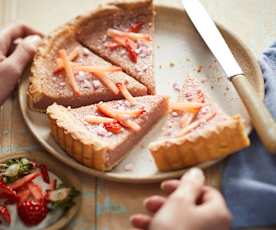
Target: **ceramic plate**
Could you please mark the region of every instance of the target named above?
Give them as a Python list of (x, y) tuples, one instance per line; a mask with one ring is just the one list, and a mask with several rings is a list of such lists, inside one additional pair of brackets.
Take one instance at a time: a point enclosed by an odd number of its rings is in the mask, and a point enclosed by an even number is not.
[[(246, 126), (247, 134), (251, 129), (250, 120), (248, 115), (236, 92), (230, 82), (225, 78), (222, 70), (198, 34), (183, 10), (159, 5), (157, 7), (155, 43), (155, 76), (158, 94), (168, 95), (174, 100), (177, 95), (177, 89), (181, 86), (186, 76), (194, 76), (200, 80), (205, 88), (219, 105), (230, 115), (237, 114), (241, 114)], [(148, 144), (152, 141), (157, 138), (160, 133), (160, 129), (165, 120), (161, 120), (142, 141), (133, 148), (125, 159), (114, 169), (110, 172), (104, 173), (83, 166), (69, 156), (57, 145), (52, 137), (51, 137), (46, 115), (28, 110), (26, 94), (29, 80), (25, 78), (20, 86), (19, 93), (19, 99), (22, 112), (26, 122), (31, 131), (40, 143), (54, 156), (64, 163), (87, 174), (111, 180), (132, 183), (142, 183), (160, 181), (169, 178), (180, 176), (184, 170), (162, 173), (158, 171), (147, 149)], [(259, 96), (263, 98), (264, 87), (263, 80), (259, 67), (255, 59), (250, 52), (240, 40), (230, 32), (220, 26), (220, 30), (249, 79)], [(209, 162), (199, 167), (207, 167), (217, 162)]]
[[(65, 185), (69, 186), (73, 186), (79, 190), (81, 193), (81, 185), (79, 179), (71, 173), (65, 172), (58, 170), (59, 167), (57, 163), (49, 160), (43, 155), (38, 152), (33, 152), (31, 153), (13, 153), (1, 154), (0, 161), (0, 163), (3, 163), (8, 160), (12, 158), (19, 158), (24, 157), (28, 159), (33, 160), (39, 163), (43, 162), (45, 164), (49, 167), (49, 171), (53, 173), (57, 176), (63, 181)], [(81, 196), (78, 196), (75, 200), (75, 205), (73, 206), (62, 215), (57, 221), (52, 224), (48, 225), (44, 221), (44, 224), (48, 227), (42, 229), (49, 230), (56, 230), (61, 229), (67, 225), (77, 213), (80, 207), (81, 203)], [(42, 225), (39, 225), (39, 229), (41, 229)]]

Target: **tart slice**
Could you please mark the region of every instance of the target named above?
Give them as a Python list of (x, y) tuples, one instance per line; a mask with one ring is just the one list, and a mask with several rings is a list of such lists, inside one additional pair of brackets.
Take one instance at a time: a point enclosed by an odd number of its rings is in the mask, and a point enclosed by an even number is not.
[(50, 105), (55, 102), (62, 105), (67, 106), (78, 107), (95, 103), (102, 101), (106, 101), (124, 98), (116, 87), (116, 83), (124, 83), (133, 96), (142, 96), (147, 94), (147, 88), (133, 78), (122, 72), (121, 68), (113, 65), (107, 62), (84, 47), (77, 42), (74, 37), (74, 27), (66, 25), (45, 40), (39, 49), (35, 57), (31, 70), (30, 83), (28, 93), (28, 99), (30, 107), (39, 110), (44, 110)]
[(135, 78), (144, 85), (147, 86), (149, 94), (155, 94), (155, 87), (153, 75), (153, 43), (154, 21), (154, 10), (152, 0), (129, 0), (127, 1), (120, 1), (103, 6), (96, 11), (86, 16), (80, 17), (78, 24), (78, 31), (76, 37), (82, 44), (112, 63), (122, 67), (124, 71)]
[(184, 168), (189, 166), (193, 166), (197, 164), (218, 159), (226, 156), (248, 146), (249, 140), (244, 130), (243, 123), (238, 115), (232, 117), (225, 114), (212, 100), (203, 90), (200, 85), (195, 79), (189, 78), (185, 83), (179, 97), (178, 102), (170, 105), (170, 111), (167, 122), (164, 128), (160, 139), (155, 142), (150, 144), (149, 148), (157, 166), (160, 171), (166, 171)]
[(151, 128), (168, 110), (168, 98), (160, 96), (146, 96), (142, 97), (136, 97), (132, 103), (127, 100), (120, 100), (107, 102), (103, 102), (94, 105), (73, 109), (68, 108), (55, 104), (48, 107), (47, 112), (50, 122), (52, 134), (59, 145), (63, 147), (67, 153), (83, 164), (87, 166), (98, 170), (105, 171), (111, 170), (115, 165), (119, 163), (126, 154)]

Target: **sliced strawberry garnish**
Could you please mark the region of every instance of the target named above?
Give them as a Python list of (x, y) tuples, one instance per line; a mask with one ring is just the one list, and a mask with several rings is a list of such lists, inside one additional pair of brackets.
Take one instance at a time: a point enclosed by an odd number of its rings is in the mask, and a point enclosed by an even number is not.
[(180, 120), (180, 127), (183, 128), (187, 126), (192, 122), (195, 117), (196, 114), (189, 113), (185, 113), (185, 115), (184, 113)]
[(101, 81), (103, 85), (104, 85), (109, 89), (115, 94), (119, 94), (119, 91), (115, 84), (107, 75), (110, 72), (115, 72), (123, 70), (120, 67), (116, 66), (96, 67), (98, 66), (87, 66), (75, 65), (75, 67), (78, 71), (79, 70), (91, 73), (100, 81)]
[(49, 184), (50, 183), (48, 169), (47, 165), (43, 164), (39, 164), (39, 166), (38, 166), (40, 170), (42, 177), (42, 178), (44, 182)]
[(127, 86), (123, 83), (117, 83), (116, 85), (120, 91), (121, 93), (125, 98), (129, 102), (132, 104), (134, 104), (135, 103), (135, 99), (131, 94), (127, 88)]
[(124, 116), (124, 115), (129, 116), (133, 118), (136, 118), (142, 115), (146, 112), (144, 108), (138, 108), (140, 109), (126, 110), (122, 111), (118, 111), (118, 114)]
[(135, 22), (137, 23), (133, 23), (128, 30), (128, 32), (138, 33), (142, 28), (144, 24), (143, 22)]
[(207, 114), (203, 117), (198, 120), (195, 121), (186, 126), (181, 130), (177, 133), (177, 136), (181, 136), (182, 137), (186, 135), (192, 131), (193, 130), (200, 126), (203, 123), (205, 123), (209, 121), (216, 116), (217, 113), (215, 112), (211, 112)]
[(29, 197), (31, 195), (31, 191), (29, 189), (25, 189), (17, 193), (18, 197), (19, 197), (19, 201), (22, 202), (26, 201)]
[(91, 124), (95, 124), (108, 123), (116, 122), (116, 120), (111, 118), (99, 116), (88, 115), (90, 116), (86, 116), (85, 119), (85, 121)]
[(75, 95), (80, 96), (81, 94), (81, 92), (80, 91), (74, 75), (73, 68), (70, 61), (68, 56), (65, 50), (63, 49), (59, 51), (59, 54), (63, 64), (66, 76), (67, 79), (71, 87), (75, 94)]
[(50, 181), (50, 183), (48, 189), (49, 190), (51, 191), (56, 189), (57, 179), (55, 179), (51, 178)]
[(30, 182), (40, 175), (41, 175), (40, 172), (36, 171), (21, 178), (12, 183), (10, 186), (11, 189), (16, 190), (22, 187)]
[(108, 49), (114, 50), (120, 47), (121, 47), (123, 46), (119, 44), (114, 42), (106, 42), (105, 45), (105, 47), (110, 48)]
[(0, 216), (9, 224), (11, 224), (11, 217), (9, 212), (7, 208), (8, 207), (2, 206), (0, 206)]
[[(63, 70), (64, 70), (64, 66), (63, 62), (61, 58), (57, 58), (57, 67), (54, 71), (54, 74), (56, 74)], [(78, 57), (79, 53), (79, 49), (77, 48), (75, 48), (68, 56), (69, 60), (72, 61), (76, 59)]]
[(121, 113), (117, 111), (110, 108), (107, 104), (103, 103), (99, 103), (97, 106), (98, 110), (102, 113), (107, 116), (115, 119), (123, 126), (127, 128), (129, 128), (133, 130), (134, 131), (138, 131), (141, 129), (140, 125), (136, 123), (137, 122), (131, 120), (125, 116)]
[(18, 199), (18, 197), (16, 193), (13, 189), (12, 187), (7, 185), (2, 182), (0, 182), (0, 198), (7, 199), (9, 203), (12, 203), (17, 201)]
[(75, 65), (74, 67), (79, 70), (92, 73), (97, 72), (95, 73), (100, 72), (115, 72), (122, 71), (122, 68), (117, 66), (111, 65), (113, 66), (89, 66)]
[(46, 217), (48, 213), (47, 202), (45, 199), (42, 199), (38, 201), (29, 200), (22, 202), (18, 203), (17, 207), (17, 211), (18, 215), (25, 225), (30, 226), (36, 225), (38, 224)]
[(107, 31), (107, 35), (113, 38), (116, 37), (126, 37), (134, 41), (142, 40), (145, 41), (151, 41), (152, 39), (150, 35), (146, 34), (130, 32), (124, 32), (114, 29), (108, 29)]
[(39, 185), (32, 182), (31, 182), (29, 183), (28, 184), (28, 188), (31, 193), (36, 200), (39, 200), (43, 198), (43, 193), (41, 187)]
[(104, 125), (105, 129), (115, 134), (117, 134), (121, 132), (122, 128), (122, 127), (117, 121), (113, 121), (113, 122), (104, 123)]
[(128, 53), (129, 58), (132, 62), (137, 63), (138, 57), (138, 55), (136, 51), (132, 46), (130, 41), (129, 39), (127, 40), (126, 41), (125, 47)]
[(171, 110), (176, 111), (178, 111), (188, 113), (197, 113), (204, 105), (203, 103), (193, 102), (176, 102), (178, 103), (174, 103), (170, 105)]
[(111, 80), (110, 79), (106, 74), (107, 73), (99, 72), (94, 72), (93, 74), (109, 89), (116, 95), (120, 94), (119, 93), (119, 91), (114, 82)]
[(138, 54), (136, 52), (137, 44), (132, 40), (127, 37), (114, 36), (112, 40), (121, 46), (122, 46), (127, 50), (130, 60), (136, 63), (138, 58)]

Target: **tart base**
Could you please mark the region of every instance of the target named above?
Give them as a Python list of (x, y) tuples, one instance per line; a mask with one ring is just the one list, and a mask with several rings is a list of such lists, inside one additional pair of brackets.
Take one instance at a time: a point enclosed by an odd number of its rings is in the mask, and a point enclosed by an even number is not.
[(81, 141), (81, 137), (68, 132), (63, 126), (59, 124), (56, 118), (50, 114), (49, 116), (49, 120), (51, 131), (51, 133), (55, 140), (66, 152), (69, 155), (82, 164), (90, 168), (94, 168), (98, 170), (103, 171), (107, 170), (105, 166), (105, 161), (104, 156), (107, 149), (103, 145), (102, 147), (96, 144), (90, 143), (86, 143), (83, 141)]
[(250, 142), (244, 131), (244, 126), (239, 116), (233, 116), (231, 120), (224, 123), (219, 124), (215, 130), (210, 130), (209, 132), (192, 139), (184, 138), (180, 138), (170, 139), (153, 143), (149, 147), (151, 153), (157, 166), (160, 171), (170, 171), (192, 166), (205, 162), (219, 159), (227, 156), (248, 146), (249, 146)]
[(104, 142), (101, 138), (94, 138), (90, 135), (88, 130), (82, 128), (79, 124), (80, 121), (67, 111), (68, 109), (62, 106), (55, 104), (47, 108), (47, 112), (51, 129), (51, 133), (55, 140), (66, 152), (69, 155), (82, 164), (90, 168), (93, 168), (100, 171), (109, 171), (121, 162), (124, 157), (126, 157), (130, 149), (141, 140), (141, 139), (162, 116), (168, 112), (168, 98), (160, 96), (147, 96), (145, 97), (141, 97), (141, 100), (147, 100), (147, 97), (155, 97), (154, 103), (159, 103), (152, 107), (146, 118), (140, 121), (141, 130), (137, 132), (130, 132), (127, 137), (114, 148), (111, 148), (109, 143)]

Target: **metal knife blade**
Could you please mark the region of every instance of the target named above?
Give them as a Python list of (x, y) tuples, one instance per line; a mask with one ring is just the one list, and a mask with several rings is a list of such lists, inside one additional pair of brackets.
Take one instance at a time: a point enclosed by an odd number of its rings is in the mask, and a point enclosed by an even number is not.
[(182, 3), (187, 13), (194, 25), (197, 30), (207, 45), (222, 67), (226, 74), (229, 78), (243, 73), (242, 69), (234, 57), (230, 49), (226, 43), (220, 32), (211, 18), (201, 3), (197, 0), (182, 0)]

